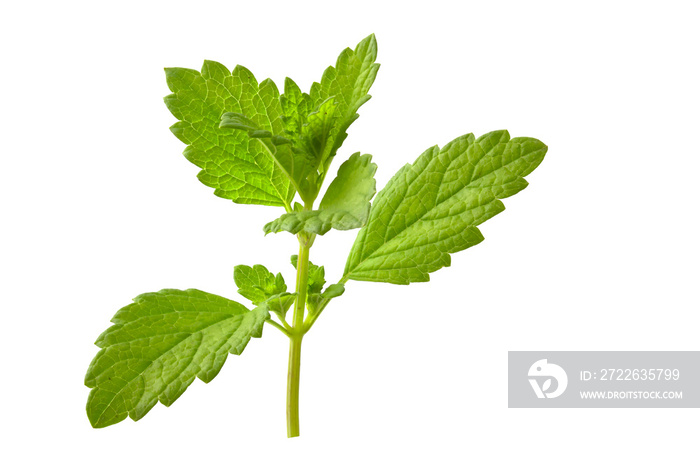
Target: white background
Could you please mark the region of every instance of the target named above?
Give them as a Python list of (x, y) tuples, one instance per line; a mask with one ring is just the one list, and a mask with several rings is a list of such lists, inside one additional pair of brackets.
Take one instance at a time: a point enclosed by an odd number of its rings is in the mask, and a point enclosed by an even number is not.
[[(699, 297), (698, 195), (700, 107), (697, 8), (693, 2), (432, 2), (28, 2), (4, 7), (1, 15), (2, 247), (2, 463), (7, 464), (305, 464), (697, 464), (698, 410), (516, 410), (507, 408), (507, 350), (698, 350)], [(198, 170), (181, 155), (184, 146), (167, 129), (175, 121), (161, 101), (167, 93), (164, 66), (199, 68), (203, 59), (248, 66), (260, 80), (270, 77), (280, 85), (288, 74), (307, 90), (345, 46), (352, 46), (372, 31), (377, 35), (381, 68), (371, 94), (340, 153), (341, 159), (358, 150), (375, 155), (378, 188), (400, 167), (434, 144), (443, 144), (464, 133), (507, 128), (513, 136), (535, 136), (548, 144), (549, 152), (525, 191), (505, 201), (508, 210), (483, 225), (484, 243), (453, 256), (452, 266), (433, 273), (431, 282), (408, 286), (349, 282), (346, 295), (332, 303), (303, 343), (300, 439), (285, 439), (286, 339), (271, 326), (238, 357), (231, 356), (219, 376), (208, 386), (197, 380), (172, 407), (157, 406), (143, 419), (93, 431), (85, 414), (84, 373), (97, 350), (93, 343), (114, 313), (139, 293), (166, 288), (197, 288), (238, 300), (232, 278), (233, 265), (261, 263), (294, 281), (288, 257), (297, 249), (291, 234), (262, 235), (262, 225), (280, 214), (277, 209), (237, 205), (219, 198), (195, 178)], [(332, 233), (316, 240), (311, 260), (325, 265), (330, 280), (339, 277), (356, 232)]]

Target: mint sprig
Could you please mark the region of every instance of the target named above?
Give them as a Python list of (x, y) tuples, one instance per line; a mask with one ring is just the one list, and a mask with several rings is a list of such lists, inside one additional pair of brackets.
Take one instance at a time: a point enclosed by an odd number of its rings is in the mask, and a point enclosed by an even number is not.
[[(369, 91), (378, 71), (376, 39), (371, 34), (353, 49), (347, 48), (306, 94), (290, 77), (285, 80), (283, 94), (269, 78), (259, 83), (250, 71), (240, 65), (230, 70), (218, 63), (206, 60), (201, 71), (179, 68), (166, 68), (166, 81), (172, 93), (164, 101), (178, 121), (170, 129), (186, 146), (184, 156), (201, 169), (197, 177), (218, 196), (238, 203), (281, 207), (285, 210), (263, 227), (264, 234), (286, 232), (297, 236), (300, 251), (290, 259), (296, 273), (295, 290), (289, 290), (281, 273), (270, 272), (264, 265), (236, 265), (233, 276), (239, 294), (251, 303), (247, 305), (198, 290), (167, 290), (139, 295), (112, 318), (113, 324), (96, 340), (100, 350), (89, 367), (84, 383), (92, 389), (87, 402), (87, 415), (93, 427), (106, 427), (129, 417), (138, 421), (159, 401), (169, 407), (197, 377), (207, 383), (218, 374), (229, 354), (240, 354), (252, 337), (261, 337), (265, 322), (290, 339), (287, 397), (287, 435), (299, 436), (299, 382), (302, 340), (331, 301), (344, 294), (349, 280), (406, 284), (429, 281), (431, 273), (450, 265), (451, 255), (484, 240), (477, 226), (505, 209), (502, 200), (526, 188), (525, 177), (542, 162), (548, 147), (534, 138), (511, 138), (507, 131), (495, 131), (477, 138), (470, 133), (426, 150), (413, 162), (402, 167), (376, 196), (375, 165), (370, 155), (357, 152), (343, 161), (318, 204), (314, 206), (334, 160), (360, 107), (370, 99)], [(327, 286), (324, 267), (312, 264), (308, 257), (317, 237), (333, 230), (359, 229), (359, 233), (349, 254), (343, 276)]]

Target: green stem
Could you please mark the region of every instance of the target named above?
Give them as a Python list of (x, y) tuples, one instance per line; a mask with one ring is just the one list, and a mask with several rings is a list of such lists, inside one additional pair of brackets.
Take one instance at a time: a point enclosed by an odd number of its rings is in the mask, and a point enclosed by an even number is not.
[[(306, 320), (303, 327), (303, 332), (304, 334), (308, 332), (320, 315), (325, 308), (331, 300), (327, 298), (322, 300), (317, 309), (315, 313), (309, 316)], [(338, 283), (343, 285), (349, 280), (344, 276)]]
[(303, 234), (298, 234), (300, 245), (297, 265), (296, 296), (292, 326), (290, 333), (290, 342), (287, 395), (287, 430), (289, 438), (299, 436), (299, 393), (300, 371), (301, 345), (303, 336), (304, 318), (308, 280), (309, 249), (314, 237), (310, 237)]
[(299, 437), (299, 402), (300, 363), (302, 335), (295, 335), (290, 338), (289, 364), (288, 375), (287, 400), (287, 428), (288, 438)]
[(288, 331), (281, 325), (275, 321), (270, 318), (268, 318), (265, 322), (275, 327), (281, 331), (284, 334), (289, 337), (290, 337), (290, 335)]

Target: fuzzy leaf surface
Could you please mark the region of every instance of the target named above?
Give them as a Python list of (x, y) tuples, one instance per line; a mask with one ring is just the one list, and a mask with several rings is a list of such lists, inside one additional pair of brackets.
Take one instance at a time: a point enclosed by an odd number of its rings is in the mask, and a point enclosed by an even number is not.
[(270, 314), (264, 306), (250, 310), (235, 301), (194, 289), (184, 290), (165, 289), (158, 292), (138, 295), (133, 303), (119, 310), (112, 319), (113, 325), (100, 335), (95, 344), (101, 349), (91, 363), (85, 378), (85, 384), (92, 389), (87, 402), (87, 415), (94, 428), (104, 427), (120, 422), (128, 416), (135, 420), (142, 419), (158, 401), (169, 407), (197, 377), (207, 383), (217, 375), (229, 354), (241, 354), (251, 337), (261, 337), (263, 324)]
[(500, 199), (511, 196), (525, 188), (528, 184), (523, 177), (533, 171), (544, 158), (547, 148), (542, 142), (532, 138), (510, 138), (508, 131), (495, 131), (476, 139), (470, 134), (455, 139), (442, 148), (435, 146), (425, 151), (415, 162), (400, 169), (376, 197), (366, 224), (360, 231), (347, 260), (344, 276), (349, 279), (404, 284), (429, 281), (429, 273), (450, 265), (450, 254), (463, 250), (482, 241), (484, 237), (476, 226), (506, 209)]

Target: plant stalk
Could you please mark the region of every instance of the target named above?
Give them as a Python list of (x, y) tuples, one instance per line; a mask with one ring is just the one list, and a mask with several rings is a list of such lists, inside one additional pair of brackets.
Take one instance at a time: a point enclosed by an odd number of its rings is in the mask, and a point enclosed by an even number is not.
[(299, 436), (299, 392), (301, 347), (304, 330), (304, 318), (308, 280), (309, 249), (313, 239), (303, 234), (299, 234), (300, 247), (297, 264), (296, 297), (290, 340), (287, 394), (287, 432), (289, 438)]
[(299, 393), (300, 371), (300, 363), (302, 335), (293, 335), (290, 339), (290, 344), (287, 393), (287, 430), (288, 438), (298, 437), (300, 433), (299, 428)]

